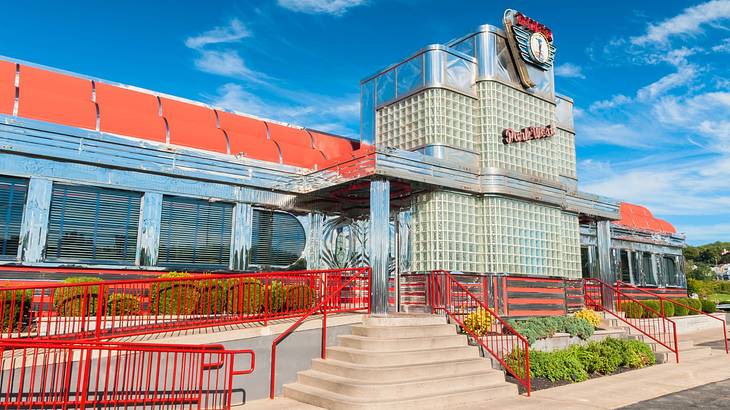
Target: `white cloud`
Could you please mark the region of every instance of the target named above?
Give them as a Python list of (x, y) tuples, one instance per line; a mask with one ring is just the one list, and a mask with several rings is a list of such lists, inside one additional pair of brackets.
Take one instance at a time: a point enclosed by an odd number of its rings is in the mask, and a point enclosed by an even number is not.
[(730, 53), (730, 38), (725, 38), (721, 43), (713, 47), (712, 46), (712, 51), (720, 53)]
[(652, 111), (654, 118), (663, 125), (669, 128), (684, 130), (691, 141), (697, 145), (713, 152), (721, 152), (730, 153), (730, 92), (716, 91), (686, 97), (668, 96), (657, 101)]
[(351, 95), (340, 98), (334, 98), (320, 95), (301, 93), (292, 93), (288, 96), (284, 96), (285, 102), (271, 103), (248, 91), (240, 84), (228, 83), (219, 88), (217, 94), (208, 98), (213, 105), (244, 113), (302, 126), (357, 138), (359, 132), (351, 127), (357, 125), (359, 118), (359, 95)]
[(562, 77), (575, 78), (585, 79), (585, 76), (582, 72), (582, 67), (572, 63), (563, 63), (563, 64), (556, 66), (554, 71), (555, 75)]
[(639, 129), (620, 122), (613, 122), (592, 116), (587, 116), (577, 123), (576, 145), (586, 145), (601, 144), (617, 146), (628, 148), (646, 148), (650, 146), (649, 142), (645, 137), (645, 133)]
[(662, 44), (667, 44), (670, 38), (676, 36), (685, 36), (701, 34), (703, 25), (716, 23), (730, 18), (730, 0), (713, 0), (708, 2), (687, 8), (677, 15), (673, 17), (656, 24), (649, 24), (646, 33), (640, 36), (631, 38), (631, 42), (636, 45)]
[(637, 98), (641, 101), (646, 101), (651, 100), (660, 96), (672, 89), (690, 84), (694, 79), (697, 74), (697, 68), (693, 65), (678, 66), (678, 70), (674, 73), (669, 74), (654, 82), (642, 88), (637, 91)]
[(225, 51), (205, 50), (201, 50), (199, 56), (195, 61), (195, 66), (200, 70), (208, 73), (237, 78), (244, 79), (255, 83), (264, 84), (271, 78), (268, 75), (252, 70), (246, 66), (245, 62), (236, 51), (230, 50)]
[(212, 44), (237, 42), (244, 38), (251, 36), (251, 32), (246, 27), (240, 20), (234, 18), (230, 22), (228, 26), (220, 27), (216, 27), (201, 34), (196, 36), (188, 37), (185, 42), (186, 46), (192, 49), (200, 49)]
[(618, 94), (607, 100), (600, 100), (593, 103), (589, 106), (589, 110), (593, 112), (606, 109), (612, 109), (622, 105), (630, 103), (632, 99), (622, 94)]
[(336, 16), (340, 16), (344, 14), (351, 8), (365, 4), (367, 0), (278, 0), (277, 2), (280, 6), (296, 12), (301, 12), (309, 14), (328, 14)]

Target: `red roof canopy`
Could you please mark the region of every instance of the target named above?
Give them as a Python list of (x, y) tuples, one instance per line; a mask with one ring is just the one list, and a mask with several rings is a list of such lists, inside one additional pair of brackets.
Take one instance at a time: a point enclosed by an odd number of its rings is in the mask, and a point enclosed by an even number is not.
[(668, 234), (676, 233), (676, 229), (668, 222), (661, 219), (655, 218), (648, 208), (638, 205), (622, 202), (620, 205), (620, 220), (612, 222), (615, 224), (628, 228)]
[(209, 106), (151, 92), (89, 79), (24, 64), (0, 60), (0, 114), (14, 115), (17, 75), (18, 81), (17, 116), (116, 134), (150, 141), (200, 149), (213, 152), (308, 168), (320, 168), (324, 165), (332, 165), (333, 160), (349, 160), (361, 143), (343, 137), (214, 109)]

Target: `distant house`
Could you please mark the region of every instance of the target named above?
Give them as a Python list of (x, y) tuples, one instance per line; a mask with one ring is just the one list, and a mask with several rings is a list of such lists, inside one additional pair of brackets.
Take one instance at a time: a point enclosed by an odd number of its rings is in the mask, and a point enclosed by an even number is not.
[(730, 264), (722, 264), (724, 265), (719, 265), (712, 268), (712, 270), (715, 274), (717, 279), (720, 280), (730, 280)]

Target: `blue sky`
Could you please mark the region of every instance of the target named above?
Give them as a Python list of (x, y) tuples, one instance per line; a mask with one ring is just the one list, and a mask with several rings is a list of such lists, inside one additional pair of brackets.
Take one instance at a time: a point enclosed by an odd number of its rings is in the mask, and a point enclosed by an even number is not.
[(672, 222), (694, 244), (730, 239), (730, 0), (641, 2), (617, 0), (585, 7), (585, 2), (370, 0), (263, 0), (230, 2), (170, 1), (83, 2), (17, 1), (3, 5), (6, 17), (0, 37), (0, 54), (24, 60), (198, 100), (249, 113), (355, 137), (358, 126), (358, 85), (361, 78), (408, 55), (426, 44), (444, 42), (465, 34), (484, 22), (499, 25), (504, 8), (515, 8), (547, 25), (555, 32), (557, 89), (576, 101), (577, 153), (581, 189), (649, 206), (656, 215)]

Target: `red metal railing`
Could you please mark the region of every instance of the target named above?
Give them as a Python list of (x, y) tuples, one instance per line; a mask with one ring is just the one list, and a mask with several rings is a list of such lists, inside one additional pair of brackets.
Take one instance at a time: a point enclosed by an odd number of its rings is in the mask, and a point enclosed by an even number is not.
[(622, 281), (618, 281), (616, 287), (620, 290), (622, 286), (630, 288), (651, 296), (661, 301), (666, 301), (676, 306), (680, 306), (688, 310), (704, 316), (709, 317), (722, 323), (722, 339), (725, 345), (726, 354), (730, 352), (728, 349), (728, 340), (726, 326), (726, 322), (724, 319), (711, 315), (700, 310), (680, 302), (675, 299), (668, 298), (662, 295), (657, 294)]
[[(528, 341), (499, 316), (479, 297), (473, 293), (465, 286), (447, 271), (437, 270), (430, 273), (428, 287), (428, 294), (429, 304), (434, 312), (442, 311), (461, 327), (472, 338), (489, 353), (521, 384), (525, 386), (528, 397), (531, 392), (530, 364), (529, 359), (529, 345)], [(465, 323), (470, 314), (479, 316), (485, 313), (491, 318), (476, 332), (469, 329)]]
[[(336, 288), (342, 281), (369, 268), (346, 269), (225, 275), (227, 274), (78, 283), (48, 283), (0, 288), (0, 316), (3, 320), (0, 339), (21, 338), (50, 338), (84, 340), (101, 340), (111, 338), (255, 322), (266, 324), (272, 320), (297, 317), (308, 311), (311, 301), (318, 300), (332, 287)], [(358, 303), (369, 298), (367, 289), (362, 287), (355, 289), (347, 289), (329, 299), (327, 308), (330, 313), (349, 311), (353, 303)]]
[[(158, 345), (138, 343), (114, 343), (29, 340), (0, 340), (2, 378), (0, 382), (0, 408), (11, 409), (51, 408), (55, 409), (116, 408), (128, 408), (227, 409), (231, 408), (233, 379), (237, 376), (251, 373), (255, 367), (255, 356), (252, 350), (226, 350), (220, 345)], [(241, 354), (251, 357), (248, 369), (238, 370), (234, 367)]]
[[(584, 283), (584, 295), (586, 307), (605, 312), (628, 325), (647, 337), (674, 353), (676, 361), (679, 362), (679, 356), (676, 327), (676, 323), (665, 316), (663, 303), (659, 303), (659, 310), (652, 308), (641, 301), (629, 295), (617, 288), (595, 278), (585, 278)], [(624, 303), (635, 303), (642, 307), (649, 317), (635, 318), (627, 317), (618, 313), (624, 308)], [(607, 306), (603, 301), (612, 300), (612, 304)]]
[(355, 269), (349, 277), (342, 277), (336, 284), (328, 283), (325, 277), (324, 288), (328, 290), (323, 292), (321, 296), (299, 319), (283, 332), (272, 342), (271, 349), (270, 386), (270, 398), (274, 400), (276, 384), (276, 361), (278, 345), (304, 322), (308, 317), (317, 312), (322, 312), (321, 345), (321, 358), (326, 360), (327, 332), (327, 313), (332, 311), (332, 307), (337, 306), (333, 301), (340, 299), (343, 293), (348, 294), (357, 293), (363, 290), (368, 297), (353, 299), (343, 308), (340, 304), (339, 311), (345, 311), (370, 313), (370, 299), (371, 267)]

